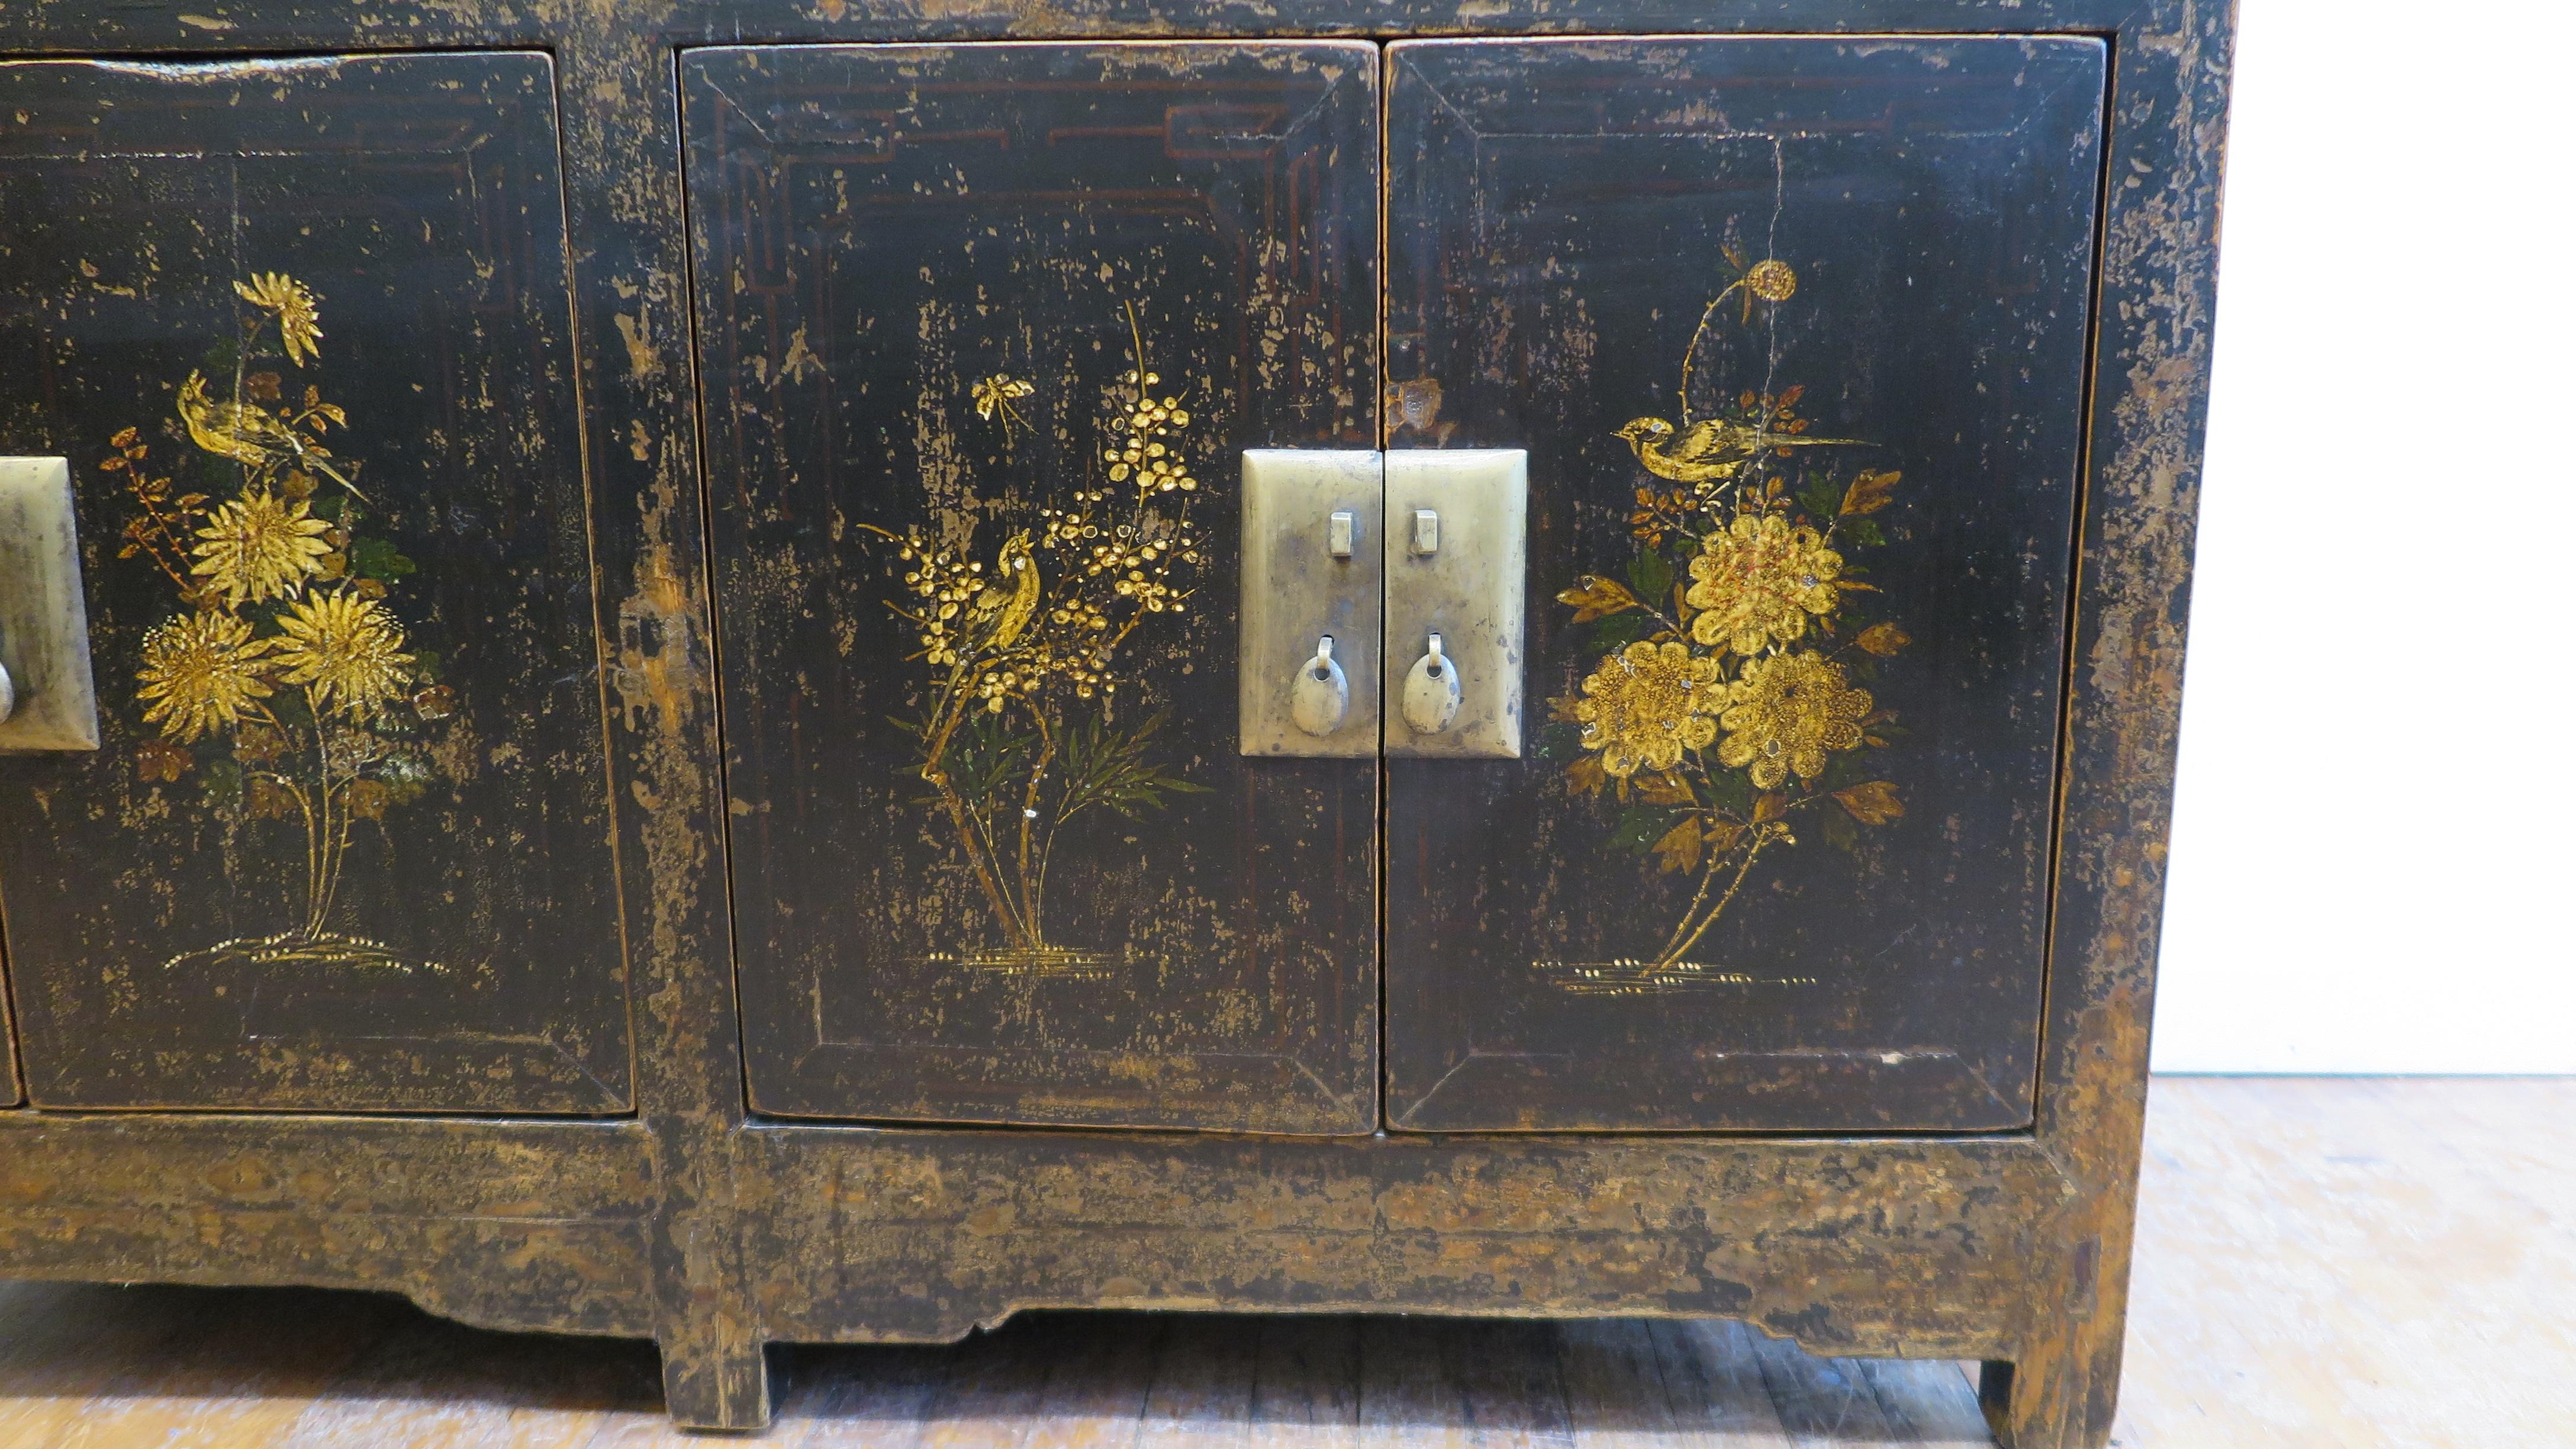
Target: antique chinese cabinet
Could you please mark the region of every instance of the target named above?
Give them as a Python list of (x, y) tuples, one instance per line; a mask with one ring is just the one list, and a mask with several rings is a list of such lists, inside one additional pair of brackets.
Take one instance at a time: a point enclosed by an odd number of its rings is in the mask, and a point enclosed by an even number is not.
[(0, 9), (0, 1275), (382, 1287), (482, 1325), (656, 1338), (680, 1422), (764, 1424), (769, 1342), (947, 1340), (1034, 1306), (1733, 1318), (1825, 1353), (1976, 1358), (1997, 1435), (2014, 1446), (2101, 1446), (2116, 1398), (2210, 325), (2231, 15), (2178, 0), (946, 5), (250, 6)]

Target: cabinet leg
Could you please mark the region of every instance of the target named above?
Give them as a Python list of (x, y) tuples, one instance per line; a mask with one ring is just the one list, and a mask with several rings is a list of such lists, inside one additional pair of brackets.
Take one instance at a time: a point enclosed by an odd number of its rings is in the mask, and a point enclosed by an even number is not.
[(2122, 1341), (2116, 1325), (2106, 1342), (2065, 1343), (2021, 1361), (1984, 1360), (1979, 1379), (1979, 1395), (1984, 1414), (2001, 1449), (2106, 1449), (2114, 1423)]
[(665, 1341), (661, 1346), (667, 1411), (677, 1426), (688, 1429), (748, 1432), (766, 1428), (771, 1418), (771, 1381), (765, 1346), (759, 1343), (721, 1345), (706, 1341), (684, 1344)]

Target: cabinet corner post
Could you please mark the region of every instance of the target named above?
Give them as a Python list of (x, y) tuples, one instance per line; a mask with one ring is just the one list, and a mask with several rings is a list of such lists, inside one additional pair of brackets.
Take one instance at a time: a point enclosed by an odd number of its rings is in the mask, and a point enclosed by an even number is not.
[(763, 1343), (708, 1334), (676, 1339), (666, 1338), (660, 1344), (667, 1411), (674, 1423), (683, 1429), (746, 1432), (766, 1429), (772, 1417), (771, 1374)]
[(1979, 1400), (1986, 1420), (2001, 1449), (2103, 1449), (2109, 1443), (2117, 1407), (2125, 1323), (2120, 1307), (2096, 1308), (2054, 1335), (2035, 1342), (2018, 1360), (1984, 1360), (1979, 1376)]

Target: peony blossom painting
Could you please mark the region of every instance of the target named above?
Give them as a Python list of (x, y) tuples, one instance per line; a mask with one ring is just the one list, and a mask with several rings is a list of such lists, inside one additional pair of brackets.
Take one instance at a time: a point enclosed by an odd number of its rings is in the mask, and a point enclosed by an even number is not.
[(1564, 989), (1581, 994), (1638, 994), (1743, 978), (1710, 958), (1726, 913), (1766, 857), (1794, 847), (1813, 822), (1843, 833), (1894, 822), (1906, 809), (1900, 786), (1867, 770), (1865, 760), (1901, 731), (1864, 682), (1873, 661), (1898, 654), (1911, 640), (1898, 621), (1880, 614), (1864, 558), (1888, 541), (1875, 515), (1894, 505), (1902, 474), (1868, 465), (1873, 448), (1862, 439), (1819, 435), (1800, 411), (1804, 387), (1722, 393), (1694, 374), (1712, 330), (1789, 303), (1799, 292), (1795, 268), (1773, 257), (1751, 262), (1729, 251), (1738, 276), (1707, 304), (1682, 362), (1678, 419), (1640, 416), (1615, 431), (1646, 477), (1636, 485), (1628, 532), (1636, 550), (1619, 574), (1584, 574), (1556, 596), (1592, 634), (1597, 654), (1574, 693), (1554, 702), (1555, 718), (1579, 729), (1579, 751), (1564, 772), (1567, 788), (1615, 813), (1614, 841), (1689, 884), (1687, 902), (1657, 940), (1639, 940), (1636, 955), (1608, 961), (1539, 963)]

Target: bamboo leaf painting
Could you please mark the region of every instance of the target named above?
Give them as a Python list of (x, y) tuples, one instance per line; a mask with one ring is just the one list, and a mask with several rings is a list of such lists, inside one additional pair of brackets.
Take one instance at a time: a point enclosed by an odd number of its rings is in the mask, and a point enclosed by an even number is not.
[[(1136, 631), (1185, 612), (1205, 545), (1191, 512), (1204, 490), (1183, 449), (1193, 419), (1186, 397), (1152, 369), (1130, 307), (1131, 365), (1109, 390), (1094, 478), (1063, 506), (1026, 510), (988, 557), (975, 541), (972, 521), (939, 538), (862, 525), (891, 544), (905, 598), (887, 605), (917, 641), (927, 708), (899, 725), (916, 741), (914, 769), (926, 789), (919, 798), (973, 877), (999, 943), (942, 953), (942, 958), (1014, 975), (1101, 975), (1111, 955), (1055, 939), (1046, 906), (1051, 870), (1070, 824), (1096, 812), (1133, 820), (1204, 788), (1170, 771), (1156, 757), (1166, 716), (1119, 712), (1127, 645)], [(997, 374), (975, 385), (970, 398), (980, 420), (1025, 429), (1014, 403), (1034, 394), (1034, 383)]]

